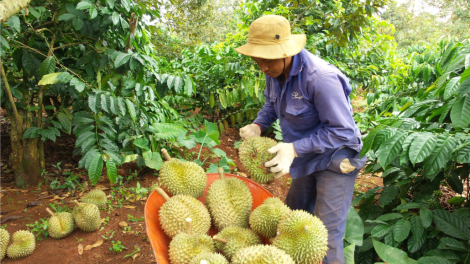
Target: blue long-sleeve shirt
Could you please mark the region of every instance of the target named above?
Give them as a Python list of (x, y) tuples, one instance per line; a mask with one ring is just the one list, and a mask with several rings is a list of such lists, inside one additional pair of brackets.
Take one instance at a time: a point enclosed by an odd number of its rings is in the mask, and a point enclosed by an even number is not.
[(280, 118), (280, 124), (283, 134), (284, 142), (293, 144), (298, 157), (294, 159), (290, 171), (291, 177), (295, 179), (327, 168), (335, 152), (344, 146), (359, 152), (362, 147), (361, 134), (354, 121), (352, 107), (349, 100), (349, 96), (352, 90), (348, 79), (339, 69), (304, 49), (293, 57), (291, 70), (284, 84), (278, 79), (266, 75), (265, 104), (258, 114), (253, 123), (259, 124), (262, 130), (268, 128), (276, 119)]

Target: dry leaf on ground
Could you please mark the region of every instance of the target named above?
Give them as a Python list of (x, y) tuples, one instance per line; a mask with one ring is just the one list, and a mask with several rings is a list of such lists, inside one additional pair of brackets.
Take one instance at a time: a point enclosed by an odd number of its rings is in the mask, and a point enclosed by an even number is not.
[(104, 241), (102, 239), (98, 241), (94, 244), (92, 245), (87, 245), (84, 250), (91, 250), (93, 248), (98, 247), (102, 245)]
[(79, 244), (78, 247), (78, 251), (79, 255), (82, 255), (83, 253), (83, 248), (82, 244)]
[(134, 209), (136, 207), (134, 206), (123, 206), (126, 208), (130, 209)]

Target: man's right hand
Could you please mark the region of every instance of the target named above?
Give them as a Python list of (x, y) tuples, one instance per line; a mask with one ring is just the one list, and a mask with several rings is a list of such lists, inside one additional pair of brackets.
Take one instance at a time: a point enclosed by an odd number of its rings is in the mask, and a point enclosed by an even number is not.
[(240, 137), (244, 140), (248, 139), (248, 138), (256, 136), (260, 136), (261, 132), (259, 125), (255, 124), (250, 124), (240, 129)]

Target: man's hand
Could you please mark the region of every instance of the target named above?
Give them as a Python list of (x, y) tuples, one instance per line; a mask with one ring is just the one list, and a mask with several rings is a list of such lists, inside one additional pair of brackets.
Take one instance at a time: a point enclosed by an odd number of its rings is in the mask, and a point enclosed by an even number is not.
[(291, 143), (280, 143), (275, 146), (267, 150), (270, 153), (278, 153), (272, 160), (265, 163), (265, 167), (271, 167), (277, 164), (276, 167), (271, 168), (271, 172), (276, 173), (274, 177), (279, 178), (285, 174), (289, 173), (291, 164), (292, 164), (293, 160), (297, 156), (295, 152), (294, 145)]
[(241, 138), (244, 140), (248, 139), (248, 138), (256, 136), (260, 136), (261, 132), (261, 131), (260, 127), (256, 124), (249, 124), (242, 128), (241, 128), (239, 133)]

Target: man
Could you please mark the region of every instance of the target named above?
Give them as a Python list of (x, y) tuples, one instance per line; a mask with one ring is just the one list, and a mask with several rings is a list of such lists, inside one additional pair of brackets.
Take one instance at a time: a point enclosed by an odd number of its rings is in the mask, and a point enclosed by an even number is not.
[(240, 136), (244, 139), (254, 136), (258, 136), (279, 117), (285, 143), (280, 143), (267, 151), (277, 154), (274, 159), (265, 164), (278, 178), (290, 172), (292, 183), (286, 198), (286, 204), (292, 209), (303, 209), (319, 217), (328, 229), (328, 252), (322, 264), (344, 263), (343, 242), (347, 215), (351, 204), (355, 180), (359, 171), (365, 165), (366, 157), (360, 158), (359, 153), (362, 147), (361, 135), (353, 119), (353, 113), (349, 98), (351, 91), (348, 79), (335, 67), (304, 49), (306, 35), (291, 35), (289, 22), (282, 16), (268, 15), (257, 19), (249, 26), (248, 43), (236, 49), (237, 52), (252, 58), (266, 75), (265, 104), (253, 123), (240, 129)]

